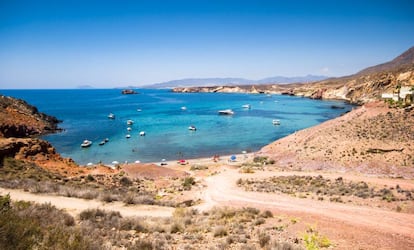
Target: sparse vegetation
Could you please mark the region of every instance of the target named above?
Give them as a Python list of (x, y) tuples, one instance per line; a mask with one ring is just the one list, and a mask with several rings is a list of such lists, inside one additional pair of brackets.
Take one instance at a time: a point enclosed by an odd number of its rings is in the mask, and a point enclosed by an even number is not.
[[(21, 161), (10, 158), (6, 158), (0, 173), (0, 186), (13, 189), (20, 188), (33, 193), (46, 193), (69, 197), (73, 197), (87, 199), (98, 199), (105, 202), (124, 201), (127, 205), (136, 204), (152, 204), (177, 207), (178, 201), (161, 199), (155, 199), (158, 190), (154, 188), (152, 180), (142, 179), (130, 179), (122, 173), (113, 175), (92, 175), (80, 176), (71, 178), (67, 178), (54, 173), (48, 172), (35, 164)], [(185, 188), (191, 188), (191, 178), (185, 182)], [(176, 190), (183, 187), (180, 185), (176, 185)]]
[(409, 201), (414, 200), (414, 190), (403, 190), (398, 186), (395, 188), (381, 188), (370, 187), (367, 183), (362, 181), (358, 182), (348, 181), (344, 181), (342, 177), (340, 177), (334, 180), (323, 178), (321, 175), (317, 176), (281, 176), (264, 179), (241, 179), (237, 180), (237, 185), (243, 187), (248, 191), (271, 192), (282, 193), (296, 196), (300, 198), (309, 198), (313, 197), (311, 194), (315, 195), (319, 201), (325, 199), (322, 197), (328, 196), (330, 201), (335, 202), (344, 202), (341, 197), (348, 196), (354, 196), (362, 199), (375, 198), (389, 202), (400, 201)]
[(208, 166), (205, 165), (195, 164), (191, 166), (190, 169), (191, 171), (204, 170), (208, 169)]
[(332, 244), (330, 240), (325, 236), (320, 234), (319, 233), (314, 227), (309, 227), (306, 231), (306, 233), (304, 233), (303, 238), (304, 243), (307, 250), (317, 250), (323, 248), (327, 248), (331, 246)]
[(7, 194), (6, 196), (0, 196), (0, 249), (28, 249), (98, 249), (99, 243), (96, 241), (92, 242), (89, 238), (85, 236), (80, 228), (75, 226), (75, 221), (70, 215), (57, 209), (49, 204), (36, 205), (26, 202), (11, 202), (10, 198)]
[[(99, 209), (88, 209), (81, 212), (77, 222), (69, 215), (48, 204), (36, 205), (26, 202), (11, 202), (9, 195), (0, 196), (0, 248), (8, 250), (11, 245), (16, 249), (108, 249), (116, 248), (135, 249), (174, 249), (178, 246), (190, 245), (195, 248), (204, 248), (208, 246), (231, 246), (241, 250), (244, 245), (249, 245), (253, 249), (278, 245), (289, 245), (299, 248), (297, 244), (286, 242), (279, 238), (277, 231), (266, 229), (262, 227), (265, 221), (264, 216), (271, 217), (269, 212), (261, 212), (257, 209), (253, 208), (234, 209), (228, 208), (215, 208), (208, 212), (200, 213), (193, 209), (177, 208), (174, 213), (172, 218), (151, 218), (129, 217), (123, 218), (119, 212)], [(263, 223), (256, 223), (257, 220), (263, 220)]]
[(190, 190), (193, 184), (194, 186), (195, 182), (195, 181), (193, 177), (186, 177), (185, 179), (184, 177), (183, 184), (182, 183), (184, 190)]

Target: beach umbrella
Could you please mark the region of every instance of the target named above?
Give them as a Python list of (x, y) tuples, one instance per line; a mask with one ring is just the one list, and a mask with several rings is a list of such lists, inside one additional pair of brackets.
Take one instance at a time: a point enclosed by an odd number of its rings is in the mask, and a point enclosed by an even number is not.
[(237, 160), (236, 159), (236, 156), (234, 155), (233, 155), (229, 158), (233, 161)]

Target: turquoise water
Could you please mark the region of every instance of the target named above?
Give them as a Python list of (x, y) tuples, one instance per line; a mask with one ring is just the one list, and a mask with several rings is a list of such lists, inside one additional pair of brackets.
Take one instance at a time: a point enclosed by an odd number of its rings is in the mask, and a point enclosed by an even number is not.
[[(101, 90), (0, 90), (1, 94), (7, 95), (23, 99), (35, 106), (42, 112), (52, 115), (63, 121), (60, 125), (64, 132), (42, 137), (51, 142), (64, 157), (70, 157), (80, 164), (103, 162), (109, 164), (114, 161), (122, 162), (127, 161), (156, 162), (162, 159), (171, 160), (182, 158), (210, 157), (215, 154), (223, 155), (257, 150), (271, 142), (301, 129), (316, 125), (326, 120), (336, 117), (352, 108), (352, 106), (339, 101), (321, 101), (298, 97), (275, 95), (204, 93), (173, 93), (168, 90), (159, 90), (141, 89), (137, 95), (122, 95), (118, 89), (105, 89)], [(231, 109), (236, 113), (232, 116), (219, 116), (217, 110)], [(93, 140), (93, 146), (81, 149), (80, 145), (84, 139)], [(132, 131), (128, 132), (126, 123), (129, 119), (133, 120)], [(272, 123), (272, 119), (280, 119), (281, 125), (275, 127)], [(105, 138), (109, 138), (109, 142), (102, 146), (97, 145)], [(114, 113), (117, 119), (111, 120), (107, 118), (109, 113)], [(187, 130), (190, 125), (197, 126), (197, 131)], [(345, 107), (343, 109), (331, 109), (332, 105)], [(241, 108), (245, 104), (251, 104), (251, 109)], [(145, 131), (147, 136), (139, 136), (139, 131)], [(124, 136), (131, 134), (129, 140)], [(187, 109), (181, 110), (184, 105)]]

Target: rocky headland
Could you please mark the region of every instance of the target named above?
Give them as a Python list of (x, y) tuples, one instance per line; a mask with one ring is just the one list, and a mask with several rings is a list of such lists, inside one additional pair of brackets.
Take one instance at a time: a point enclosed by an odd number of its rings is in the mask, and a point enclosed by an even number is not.
[(358, 104), (362, 104), (374, 101), (380, 100), (383, 93), (392, 93), (397, 90), (402, 86), (414, 86), (414, 46), (392, 61), (365, 69), (353, 75), (343, 77), (326, 79), (326, 80), (309, 83), (277, 84), (272, 83), (256, 85), (241, 85), (194, 87), (181, 87), (173, 88), (172, 91), (179, 93), (199, 92), (222, 93), (241, 93), (264, 94), (273, 94), (290, 95), (308, 97), (314, 99), (330, 99), (343, 100)]
[(49, 142), (37, 138), (38, 136), (61, 131), (58, 125), (60, 121), (55, 117), (39, 112), (37, 108), (29, 104), (23, 100), (18, 99), (1, 95), (0, 100), (0, 165), (3, 165), (4, 159), (9, 157), (18, 160), (34, 163), (53, 172), (64, 173), (67, 175), (76, 174), (78, 167), (76, 163), (69, 158), (64, 158), (60, 156)]

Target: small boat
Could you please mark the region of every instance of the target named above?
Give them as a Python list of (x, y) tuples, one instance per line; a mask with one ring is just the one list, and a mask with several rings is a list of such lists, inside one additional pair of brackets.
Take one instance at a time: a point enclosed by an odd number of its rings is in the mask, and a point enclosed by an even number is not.
[(182, 105), (181, 110), (187, 110), (187, 107), (183, 106)]
[(131, 137), (130, 133), (129, 135), (128, 133), (125, 137), (128, 139)]
[(127, 127), (127, 130), (130, 131), (133, 129), (131, 127)]
[(141, 136), (145, 136), (146, 135), (145, 131), (142, 131), (138, 134)]
[(247, 109), (251, 109), (251, 105), (250, 104), (246, 104), (242, 106), (242, 108)]
[(89, 147), (92, 145), (92, 141), (86, 140), (84, 140), (82, 144), (80, 146), (84, 148)]
[(138, 92), (132, 89), (125, 89), (120, 92), (125, 95), (128, 94), (138, 94)]
[(272, 122), (273, 125), (280, 125), (280, 120), (276, 119), (275, 118)]
[(133, 125), (134, 121), (132, 120), (127, 120), (127, 125)]
[(105, 138), (104, 141), (107, 142), (109, 141), (109, 138)]
[(109, 119), (115, 119), (115, 115), (112, 113), (111, 112), (108, 116)]
[(100, 142), (99, 145), (101, 146), (105, 144), (107, 142), (104, 140)]
[(137, 111), (137, 112), (141, 112), (143, 110), (138, 108)]
[(225, 109), (227, 110), (221, 110), (217, 112), (221, 115), (233, 115), (234, 113), (235, 112), (230, 109)]
[(196, 131), (198, 129), (193, 125), (191, 125), (191, 127), (190, 125), (188, 129), (192, 131)]

